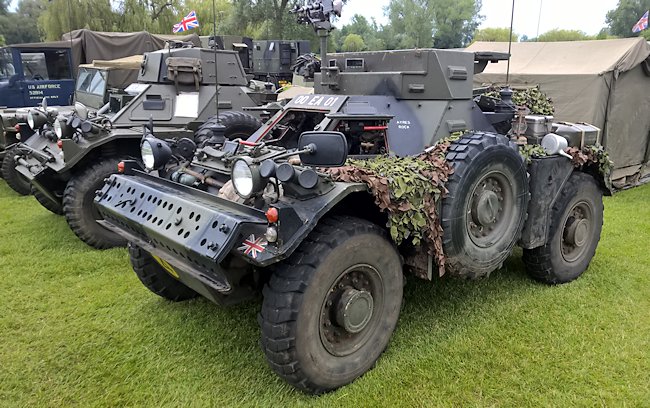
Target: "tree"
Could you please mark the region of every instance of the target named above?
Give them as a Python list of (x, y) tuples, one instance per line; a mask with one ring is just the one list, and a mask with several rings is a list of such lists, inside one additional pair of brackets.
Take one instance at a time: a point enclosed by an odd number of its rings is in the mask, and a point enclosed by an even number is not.
[(542, 42), (572, 41), (593, 40), (594, 38), (581, 31), (577, 30), (571, 30), (555, 29), (540, 35), (535, 41)]
[(484, 17), (479, 15), (482, 5), (481, 0), (437, 0), (431, 2), (431, 7), (435, 24), (434, 37), (434, 47), (439, 48), (458, 48), (466, 46), (472, 41), (473, 35)]
[(3, 35), (0, 35), (0, 46), (2, 46), (6, 45), (6, 43), (5, 39)]
[(346, 52), (353, 52), (362, 51), (366, 49), (366, 45), (363, 39), (360, 35), (356, 34), (350, 34), (345, 37), (345, 39), (343, 43), (342, 50)]
[[(486, 28), (477, 30), (474, 35), (474, 41), (499, 42), (508, 42), (510, 37), (510, 28)], [(515, 42), (519, 41), (519, 35), (513, 32), (511, 39)]]
[[(650, 0), (619, 0), (617, 7), (613, 10), (609, 11), (606, 16), (606, 21), (612, 35), (623, 37), (630, 37), (639, 35), (632, 32), (632, 28), (645, 12), (650, 9)], [(650, 37), (647, 30), (640, 35), (644, 35), (646, 34)]]
[(339, 51), (343, 51), (343, 43), (347, 36), (351, 34), (356, 34), (360, 36), (365, 44), (365, 49), (373, 51), (385, 49), (385, 43), (380, 37), (380, 28), (374, 19), (370, 22), (363, 16), (358, 14), (353, 16), (350, 23), (341, 27), (341, 29), (332, 31), (331, 40), (335, 50)]
[(100, 31), (118, 31), (119, 29), (116, 24), (118, 17), (111, 7), (110, 0), (54, 0), (48, 4), (47, 9), (38, 19), (38, 25), (43, 32), (46, 40), (51, 41), (60, 40), (62, 35), (72, 30), (84, 28)]
[(431, 47), (433, 34), (434, 22), (433, 14), (428, 0), (391, 0), (387, 8), (387, 12), (390, 26), (386, 29), (391, 33), (391, 41), (388, 45), (389, 49), (396, 48), (414, 48)]
[(45, 8), (43, 0), (22, 0), (18, 2), (16, 12), (9, 12), (5, 9), (8, 3), (0, 1), (0, 29), (6, 43), (11, 44), (34, 42), (40, 42), (41, 36), (36, 21)]
[(4, 15), (8, 14), (9, 4), (10, 6), (10, 1), (8, 0), (0, 0), (0, 15)]

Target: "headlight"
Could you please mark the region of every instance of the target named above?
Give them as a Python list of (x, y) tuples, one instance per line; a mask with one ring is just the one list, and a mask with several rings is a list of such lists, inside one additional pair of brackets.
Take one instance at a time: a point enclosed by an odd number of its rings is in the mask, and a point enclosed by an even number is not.
[(31, 129), (35, 129), (35, 120), (33, 112), (30, 110), (28, 113), (27, 118), (27, 122), (29, 126)]
[(27, 118), (27, 123), (31, 129), (36, 131), (40, 129), (47, 121), (46, 115), (39, 111), (34, 109), (28, 111)]
[(150, 142), (146, 140), (142, 142), (141, 150), (141, 154), (143, 162), (146, 168), (150, 170), (154, 169), (155, 160)]
[(167, 163), (172, 158), (172, 152), (170, 146), (165, 142), (159, 139), (151, 137), (146, 137), (141, 144), (141, 156), (146, 169), (151, 170), (159, 169)]
[(250, 163), (245, 159), (238, 159), (233, 165), (231, 173), (231, 179), (236, 193), (243, 198), (248, 198), (264, 189), (267, 181), (267, 179), (262, 178), (260, 174), (258, 165)]

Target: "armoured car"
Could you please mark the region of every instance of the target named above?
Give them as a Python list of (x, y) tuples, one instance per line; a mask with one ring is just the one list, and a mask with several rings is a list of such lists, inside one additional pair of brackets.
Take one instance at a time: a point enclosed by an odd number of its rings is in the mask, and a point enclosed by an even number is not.
[[(16, 157), (28, 146), (37, 150), (45, 150), (56, 147), (57, 137), (54, 132), (53, 125), (59, 115), (66, 115), (74, 111), (74, 106), (51, 106), (53, 101), (44, 96), (39, 107), (31, 108), (3, 109), (0, 113), (0, 149), (2, 149), (2, 176), (13, 190), (20, 194), (26, 195), (31, 192), (30, 180), (16, 170)], [(127, 93), (123, 90), (133, 81), (142, 62), (141, 55), (107, 61), (96, 61), (91, 64), (82, 64), (77, 69), (78, 73), (74, 91), (74, 101), (81, 104), (93, 116), (99, 110), (106, 117), (114, 116), (134, 95)], [(31, 138), (35, 133), (37, 137)]]
[[(139, 156), (139, 141), (141, 137), (141, 126), (152, 121), (163, 138), (193, 137), (197, 132), (199, 140), (207, 135), (199, 129), (199, 124), (206, 123), (217, 113), (215, 69), (215, 55), (218, 65), (219, 111), (225, 112), (221, 117), (229, 136), (248, 136), (261, 125), (254, 115), (259, 116), (262, 112), (244, 113), (226, 113), (234, 108), (240, 110), (247, 106), (258, 106), (276, 98), (272, 89), (256, 90), (250, 87), (236, 52), (179, 47), (145, 54), (144, 59), (138, 66), (138, 81), (128, 87), (134, 96), (124, 107), (110, 117), (100, 111), (98, 115), (88, 114), (84, 105), (78, 104), (72, 114), (51, 119), (51, 127), (34, 140), (16, 147), (16, 170), (31, 183), (37, 200), (54, 213), (63, 214), (76, 235), (91, 246), (101, 249), (125, 244), (124, 240), (96, 224), (97, 214), (92, 205), (95, 190), (100, 186), (104, 178), (115, 172), (117, 163), (123, 159)], [(43, 112), (35, 109), (29, 112), (33, 117), (44, 118)], [(47, 125), (47, 121), (41, 121), (37, 125)]]
[[(501, 102), (472, 95), (472, 75), (490, 61), (505, 57), (498, 54), (476, 54), (459, 51), (422, 49), (414, 50), (329, 55), (321, 74), (316, 76), (316, 94), (296, 97), (248, 139), (226, 141), (215, 126), (212, 139), (195, 149), (191, 160), (178, 153), (180, 143), (164, 141), (152, 126), (147, 128), (141, 143), (143, 170), (135, 160), (121, 162), (121, 173), (110, 176), (95, 199), (104, 226), (129, 241), (129, 253), (134, 272), (148, 289), (167, 300), (178, 301), (201, 295), (219, 304), (232, 304), (260, 293), (264, 296), (260, 314), (261, 346), (272, 369), (287, 382), (308, 393), (322, 393), (348, 384), (371, 368), (388, 344), (401, 310), (404, 273), (411, 269), (420, 278), (431, 279), (441, 264), (433, 261), (442, 257), (447, 275), (474, 278), (486, 276), (501, 266), (516, 244), (523, 246), (525, 266), (531, 277), (550, 284), (570, 282), (587, 269), (598, 243), (603, 219), (603, 177), (591, 166), (575, 167), (562, 148), (568, 144), (561, 127), (550, 125), (530, 132), (542, 132), (549, 157), (532, 157), (529, 166), (514, 142), (522, 128), (509, 129), (516, 112), (506, 97)], [(382, 208), (370, 182), (337, 178), (326, 168), (343, 166), (350, 157), (358, 161), (426, 154), (436, 150), (437, 143), (449, 144), (443, 160), (453, 171), (445, 185), (448, 192), (429, 209), (437, 212), (442, 235), (440, 248), (393, 240), (389, 215)], [(296, 10), (301, 19), (327, 31), (330, 15), (337, 11), (335, 2), (322, 1)], [(448, 138), (453, 132), (465, 132), (452, 142)], [(424, 262), (409, 262), (414, 253)]]

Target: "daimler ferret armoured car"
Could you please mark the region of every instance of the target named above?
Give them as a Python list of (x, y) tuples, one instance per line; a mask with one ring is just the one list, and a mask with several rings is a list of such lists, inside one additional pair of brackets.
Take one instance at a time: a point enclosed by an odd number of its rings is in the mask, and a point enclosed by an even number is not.
[[(507, 133), (515, 108), (506, 102), (472, 100), (472, 75), (489, 61), (504, 57), (445, 50), (413, 50), (329, 55), (322, 74), (316, 77), (316, 94), (296, 97), (247, 140), (226, 141), (217, 134), (188, 161), (178, 154), (178, 145), (166, 143), (148, 129), (140, 145), (145, 172), (133, 161), (123, 162), (123, 174), (112, 175), (97, 194), (96, 203), (105, 226), (130, 242), (129, 251), (133, 269), (146, 287), (163, 298), (178, 301), (201, 295), (219, 304), (232, 304), (262, 291), (263, 299), (260, 316), (261, 346), (273, 371), (290, 383), (306, 392), (321, 393), (349, 383), (371, 368), (386, 347), (399, 317), (406, 260), (419, 250), (426, 261), (414, 267), (417, 277), (431, 278), (442, 256), (447, 275), (476, 278), (497, 270), (517, 243), (524, 248), (524, 263), (532, 277), (552, 284), (576, 279), (589, 266), (599, 240), (603, 216), (601, 177), (596, 173), (579, 171), (562, 154), (533, 159), (529, 167)], [(422, 252), (423, 245), (392, 240), (390, 213), (382, 212), (370, 183), (338, 180), (328, 168), (344, 165), (349, 157), (359, 162), (432, 153), (440, 141), (450, 147), (440, 160), (454, 170), (446, 184), (448, 191), (429, 211), (438, 211), (442, 231), (441, 248)], [(304, 18), (325, 31), (335, 4), (324, 1), (296, 10)], [(445, 141), (453, 132), (466, 132), (453, 142)], [(549, 135), (551, 141), (565, 140), (559, 135)], [(390, 191), (391, 200), (399, 193)]]
[(222, 111), (221, 120), (227, 128), (227, 137), (246, 137), (258, 128), (260, 123), (256, 117), (240, 112), (244, 107), (257, 106), (277, 97), (271, 90), (252, 90), (237, 55), (234, 51), (219, 51), (195, 48), (176, 48), (147, 53), (139, 65), (138, 81), (127, 88), (134, 95), (126, 106), (110, 117), (100, 112), (88, 114), (85, 106), (78, 104), (71, 115), (52, 118), (49, 125), (45, 113), (38, 109), (31, 110), (29, 114), (40, 120), (35, 125), (51, 126), (41, 131), (41, 136), (15, 148), (16, 170), (31, 183), (36, 197), (45, 207), (56, 213), (62, 213), (77, 236), (90, 245), (100, 249), (126, 244), (122, 238), (106, 230), (96, 223), (98, 215), (92, 205), (95, 190), (100, 187), (105, 177), (117, 171), (117, 164), (120, 160), (139, 157), (142, 124), (153, 122), (160, 136), (166, 138), (198, 137), (199, 141), (207, 135), (198, 128), (203, 123), (208, 123), (217, 112), (216, 95), (215, 56), (218, 66), (219, 111)]
[[(2, 149), (2, 176), (10, 187), (19, 194), (28, 195), (31, 191), (30, 178), (24, 176), (16, 170), (17, 160), (22, 158), (26, 153), (37, 154), (41, 152), (57, 152), (56, 143), (58, 139), (55, 132), (54, 126), (59, 115), (68, 115), (74, 111), (74, 106), (51, 106), (50, 99), (44, 98), (38, 108), (27, 108), (7, 109), (0, 111), (0, 149)], [(134, 81), (142, 62), (142, 56), (130, 57), (106, 61), (97, 61), (91, 64), (82, 64), (79, 68), (74, 93), (74, 103), (81, 103), (80, 108), (95, 116), (98, 112), (108, 118), (116, 113), (134, 96), (123, 90)], [(36, 197), (45, 204), (50, 204), (41, 200), (42, 196), (37, 192)], [(49, 156), (41, 156), (43, 160)]]

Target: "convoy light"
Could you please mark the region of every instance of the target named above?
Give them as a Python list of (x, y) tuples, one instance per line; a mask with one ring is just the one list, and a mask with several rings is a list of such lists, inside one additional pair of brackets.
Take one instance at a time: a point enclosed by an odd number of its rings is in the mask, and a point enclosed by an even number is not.
[(67, 123), (67, 121), (56, 119), (53, 125), (54, 132), (59, 139), (66, 138), (70, 138), (72, 135), (72, 129)]
[(236, 192), (241, 198), (248, 198), (257, 193), (263, 190), (268, 180), (261, 177), (258, 165), (251, 163), (249, 158), (241, 158), (234, 162), (231, 173), (231, 179)]

